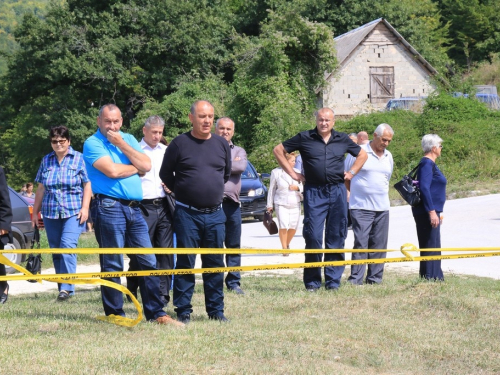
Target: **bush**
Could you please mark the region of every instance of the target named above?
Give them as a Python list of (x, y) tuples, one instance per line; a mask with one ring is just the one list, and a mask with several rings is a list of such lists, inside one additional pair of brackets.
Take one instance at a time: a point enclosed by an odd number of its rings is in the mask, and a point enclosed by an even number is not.
[(496, 179), (500, 176), (500, 146), (497, 141), (500, 137), (500, 111), (490, 111), (484, 104), (473, 99), (463, 98), (455, 98), (447, 94), (440, 94), (429, 98), (422, 114), (416, 114), (409, 111), (396, 111), (376, 113), (356, 117), (348, 121), (339, 121), (336, 126), (337, 130), (349, 133), (364, 130), (371, 134), (379, 123), (388, 123), (393, 127), (395, 134), (389, 149), (394, 156), (394, 172), (392, 178), (391, 185), (398, 180), (415, 166), (423, 155), (421, 148), (421, 139), (423, 135), (433, 133), (438, 134), (443, 140), (443, 154), (437, 163), (451, 184), (462, 184), (468, 181), (482, 181)]

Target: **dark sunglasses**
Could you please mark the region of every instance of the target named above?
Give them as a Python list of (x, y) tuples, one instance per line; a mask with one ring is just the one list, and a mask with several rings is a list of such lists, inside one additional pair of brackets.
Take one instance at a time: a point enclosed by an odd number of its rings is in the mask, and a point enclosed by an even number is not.
[(51, 140), (51, 142), (53, 145), (60, 144), (60, 145), (64, 144), (67, 140), (68, 139), (61, 139), (59, 140)]

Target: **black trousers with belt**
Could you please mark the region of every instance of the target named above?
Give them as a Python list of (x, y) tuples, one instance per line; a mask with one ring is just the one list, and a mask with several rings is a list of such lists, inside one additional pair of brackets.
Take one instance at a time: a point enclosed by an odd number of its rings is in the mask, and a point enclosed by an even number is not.
[[(173, 223), (172, 215), (168, 207), (167, 200), (162, 198), (161, 203), (155, 203), (144, 201), (142, 203), (148, 214), (147, 216), (142, 213), (147, 224), (151, 243), (154, 248), (173, 248)], [(157, 266), (158, 270), (167, 269), (173, 269), (175, 265), (174, 262), (174, 256), (169, 254), (156, 254)], [(160, 276), (160, 293), (164, 296), (167, 303), (171, 300), (169, 293), (172, 282), (172, 275)], [(138, 287), (138, 281), (136, 277), (127, 278), (127, 286), (129, 290), (136, 291)], [(136, 266), (131, 260), (129, 271), (137, 270)]]

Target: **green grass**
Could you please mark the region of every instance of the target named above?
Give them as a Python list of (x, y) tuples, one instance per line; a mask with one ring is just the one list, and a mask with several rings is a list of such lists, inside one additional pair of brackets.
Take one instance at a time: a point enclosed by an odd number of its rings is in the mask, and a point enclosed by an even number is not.
[[(301, 279), (301, 272), (285, 276), (270, 275), (258, 277), (248, 274), (243, 278), (244, 296), (226, 293), (225, 312), (232, 322), (224, 324), (208, 320), (205, 313), (202, 287), (198, 283), (194, 294), (192, 322), (184, 329), (142, 323), (133, 328), (125, 328), (94, 320), (95, 316), (103, 314), (99, 290), (81, 292), (67, 303), (55, 303), (53, 293), (11, 296), (7, 304), (0, 307), (2, 354), (0, 364), (3, 373), (72, 374), (152, 374), (162, 373), (203, 374), (418, 374), (500, 374), (500, 309), (496, 308), (500, 301), (500, 283), (490, 279), (447, 275), (444, 283), (423, 282), (414, 275), (387, 272), (383, 286), (343, 286), (338, 293), (322, 290), (317, 293), (305, 293)], [(125, 304), (127, 315), (134, 316), (135, 312), (131, 304)]]

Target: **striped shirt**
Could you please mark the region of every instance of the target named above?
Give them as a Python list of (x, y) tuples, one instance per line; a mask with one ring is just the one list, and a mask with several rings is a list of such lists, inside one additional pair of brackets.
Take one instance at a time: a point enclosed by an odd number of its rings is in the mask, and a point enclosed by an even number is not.
[(59, 165), (55, 152), (51, 152), (43, 158), (36, 177), (35, 181), (45, 186), (45, 192), (42, 202), (42, 207), (41, 211), (43, 216), (51, 219), (66, 218), (71, 217), (78, 214), (82, 206), (83, 192), (83, 184), (89, 181), (82, 154), (74, 149), (70, 146), (67, 153)]

